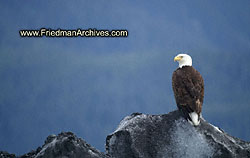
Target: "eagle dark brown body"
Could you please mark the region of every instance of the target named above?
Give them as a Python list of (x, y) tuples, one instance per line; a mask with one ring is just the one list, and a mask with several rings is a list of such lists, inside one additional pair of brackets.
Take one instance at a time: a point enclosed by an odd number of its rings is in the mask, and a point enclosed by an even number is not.
[(191, 66), (184, 66), (181, 68), (179, 68), (173, 72), (172, 79), (172, 85), (176, 102), (179, 110), (183, 112), (185, 118), (189, 119), (191, 121), (189, 114), (193, 112), (196, 112), (200, 119), (200, 113), (201, 115), (203, 101), (204, 95), (204, 82), (202, 77), (198, 71)]

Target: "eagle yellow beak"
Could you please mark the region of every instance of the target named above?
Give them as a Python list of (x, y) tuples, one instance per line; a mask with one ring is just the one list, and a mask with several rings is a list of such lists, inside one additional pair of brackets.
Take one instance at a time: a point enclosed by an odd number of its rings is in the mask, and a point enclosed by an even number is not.
[(174, 63), (175, 61), (179, 61), (183, 58), (180, 56), (176, 56), (174, 59)]

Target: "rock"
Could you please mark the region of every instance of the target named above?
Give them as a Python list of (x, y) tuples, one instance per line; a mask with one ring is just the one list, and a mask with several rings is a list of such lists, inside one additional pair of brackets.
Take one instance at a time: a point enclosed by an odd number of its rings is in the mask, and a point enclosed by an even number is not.
[[(210, 124), (203, 119), (201, 119), (201, 124), (197, 127), (193, 126), (182, 117), (179, 111), (173, 111), (168, 114), (160, 115), (147, 115), (139, 113), (135, 113), (124, 118), (116, 130), (106, 138), (106, 155), (100, 152), (96, 149), (92, 147), (83, 140), (70, 132), (63, 132), (57, 135), (52, 135), (48, 136), (43, 146), (19, 157), (22, 158), (165, 158), (169, 157), (184, 158), (207, 158), (211, 157), (216, 158), (232, 158), (236, 157), (245, 158), (250, 157), (250, 143), (231, 136), (226, 133), (222, 130)], [(0, 158), (12, 158), (17, 157), (13, 154), (10, 154), (6, 152), (0, 152)]]
[(105, 155), (94, 148), (92, 147), (83, 140), (75, 136), (73, 133), (69, 132), (63, 132), (58, 135), (59, 136), (53, 135), (48, 136), (46, 140), (45, 139), (45, 144), (41, 147), (39, 147), (36, 151), (32, 151), (20, 157), (23, 158), (100, 158), (105, 157)]
[(5, 151), (0, 151), (0, 158), (15, 158), (16, 157), (15, 154), (11, 154)]
[(186, 158), (193, 157), (191, 158), (214, 157), (226, 158), (235, 157), (250, 157), (250, 143), (240, 140), (229, 135), (222, 130), (210, 124), (203, 119), (201, 120), (201, 124), (197, 127), (193, 126), (181, 117), (180, 111), (174, 111), (170, 113), (162, 115), (148, 115), (136, 113), (126, 117), (122, 120), (116, 131), (107, 137), (106, 142), (106, 151), (108, 156), (116, 158), (164, 158), (171, 157)]

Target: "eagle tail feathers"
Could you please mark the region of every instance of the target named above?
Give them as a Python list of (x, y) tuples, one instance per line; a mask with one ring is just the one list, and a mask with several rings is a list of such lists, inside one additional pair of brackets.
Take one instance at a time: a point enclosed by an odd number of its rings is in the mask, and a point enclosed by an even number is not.
[(188, 122), (195, 126), (198, 126), (200, 123), (200, 117), (196, 112), (193, 112), (189, 113), (189, 115), (190, 121), (188, 118)]

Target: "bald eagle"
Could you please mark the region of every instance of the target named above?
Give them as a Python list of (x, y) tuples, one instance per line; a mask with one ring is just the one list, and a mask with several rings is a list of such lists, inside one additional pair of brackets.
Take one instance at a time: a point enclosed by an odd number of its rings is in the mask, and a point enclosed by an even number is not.
[(173, 59), (179, 63), (179, 67), (173, 72), (172, 79), (172, 87), (173, 89), (176, 102), (178, 108), (189, 122), (195, 126), (198, 126), (200, 122), (200, 118), (201, 114), (204, 95), (204, 82), (202, 77), (198, 71), (192, 67), (192, 59), (189, 55), (185, 54), (179, 54)]

